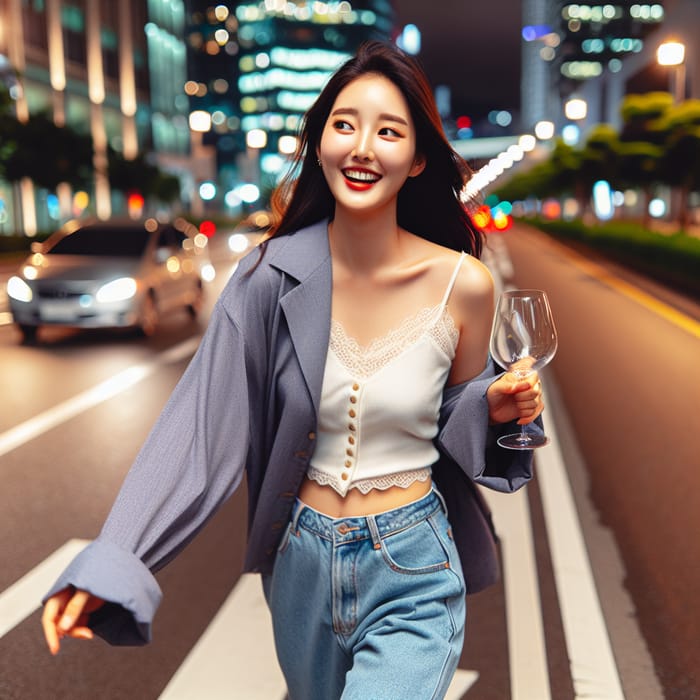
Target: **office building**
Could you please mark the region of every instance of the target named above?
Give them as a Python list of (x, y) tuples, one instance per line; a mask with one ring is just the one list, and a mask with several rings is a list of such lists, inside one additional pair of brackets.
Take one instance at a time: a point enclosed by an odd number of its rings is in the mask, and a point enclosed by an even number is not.
[(106, 171), (109, 147), (131, 159), (144, 152), (155, 153), (157, 165), (184, 172), (189, 150), (188, 105), (180, 90), (186, 78), (186, 57), (183, 38), (185, 12), (183, 0), (62, 0), (0, 0), (0, 72), (6, 85), (11, 85), (17, 119), (23, 121), (40, 112), (48, 112), (57, 126), (66, 126), (91, 135), (94, 147), (94, 182), (91, 190), (78, 197), (64, 186), (55, 194), (36, 190), (31, 182), (25, 181), (14, 187), (0, 182), (0, 213), (5, 231), (21, 230), (30, 235), (37, 230), (51, 230), (71, 216), (88, 210), (102, 218), (125, 211), (124, 195), (110, 191)]

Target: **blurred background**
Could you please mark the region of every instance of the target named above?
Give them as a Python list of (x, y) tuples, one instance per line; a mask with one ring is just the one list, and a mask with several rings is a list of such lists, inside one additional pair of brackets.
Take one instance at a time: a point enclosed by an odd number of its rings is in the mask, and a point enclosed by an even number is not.
[(584, 5), (548, 0), (495, 0), (487, 5), (446, 0), (437, 7), (418, 0), (335, 2), (232, 2), (218, 5), (194, 1), (2, 0), (0, 12), (0, 234), (42, 235), (73, 217), (185, 213), (192, 218), (233, 217), (264, 207), (295, 146), (298, 121), (330, 74), (366, 38), (393, 40), (424, 63), (433, 84), (447, 134), (477, 171), (488, 165), (474, 189), (542, 164), (529, 178), (521, 177), (504, 193), (542, 211), (542, 200), (553, 197), (543, 211), (575, 219), (593, 205), (598, 218), (651, 217), (687, 225), (696, 223), (698, 86), (700, 58), (694, 44), (698, 4), (692, 0)]
[(460, 197), (486, 236), (484, 260), (502, 287), (546, 289), (560, 337), (557, 355), (545, 371), (545, 427), (553, 443), (535, 454), (537, 479), (514, 496), (488, 495), (499, 534), (503, 581), (470, 599), (467, 643), (448, 700), (700, 699), (700, 447), (700, 92), (700, 0), (573, 2), (557, 0), (246, 0), (215, 3), (189, 0), (0, 0), (0, 554), (0, 699), (283, 699), (285, 694), (268, 637), (265, 605), (241, 575), (245, 530), (245, 495), (238, 492), (180, 557), (157, 576), (167, 595), (156, 622), (155, 641), (145, 649), (108, 649), (102, 644), (66, 644), (57, 660), (47, 654), (39, 633), (38, 601), (58, 571), (98, 530), (133, 458), (199, 343), (213, 304), (241, 256), (252, 250), (269, 225), (269, 197), (295, 152), (300, 119), (334, 69), (368, 38), (393, 41), (425, 65), (449, 139), (475, 172)]

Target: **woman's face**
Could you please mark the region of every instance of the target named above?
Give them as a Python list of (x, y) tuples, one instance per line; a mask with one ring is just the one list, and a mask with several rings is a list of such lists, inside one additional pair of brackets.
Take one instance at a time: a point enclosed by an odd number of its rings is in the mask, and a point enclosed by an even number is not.
[(323, 129), (318, 153), (328, 185), (336, 201), (336, 207), (342, 207), (357, 214), (373, 212), (385, 207), (395, 207), (398, 193), (408, 177), (418, 175), (424, 167), (423, 159), (416, 155), (416, 134), (409, 108), (400, 90), (389, 79), (377, 74), (367, 74), (351, 82), (338, 95)]

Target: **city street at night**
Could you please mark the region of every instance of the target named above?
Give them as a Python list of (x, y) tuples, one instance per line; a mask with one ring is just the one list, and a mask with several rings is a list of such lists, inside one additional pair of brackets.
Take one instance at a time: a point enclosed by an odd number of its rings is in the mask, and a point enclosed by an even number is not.
[[(544, 423), (553, 443), (536, 454), (537, 475), (534, 483), (516, 495), (488, 494), (499, 533), (504, 577), (497, 586), (469, 598), (467, 643), (449, 697), (486, 700), (584, 697), (648, 699), (697, 697), (699, 644), (694, 606), (700, 580), (698, 542), (689, 534), (699, 529), (696, 403), (700, 385), (696, 366), (700, 316), (698, 304), (611, 265), (565, 247), (533, 229), (518, 224), (511, 232), (490, 235), (486, 260), (504, 285), (543, 288), (549, 293), (559, 334), (559, 353), (544, 373), (547, 407)], [(97, 534), (127, 468), (194, 351), (206, 323), (173, 314), (151, 340), (120, 332), (44, 329), (37, 345), (22, 345), (12, 324), (0, 327), (3, 410), (0, 420), (0, 549), (4, 554), (0, 582), (0, 695), (3, 699), (54, 698), (232, 698), (283, 700), (284, 685), (274, 659), (267, 612), (256, 576), (240, 576), (245, 535), (245, 493), (239, 491), (180, 557), (157, 576), (166, 596), (156, 619), (153, 643), (145, 648), (110, 648), (101, 641), (68, 641), (56, 659), (45, 649), (39, 623), (39, 599), (69, 557)], [(234, 265), (216, 238), (213, 246), (217, 277), (207, 290), (207, 313)]]
[(700, 42), (700, 0), (586, 3), (563, 0), (231, 0), (0, 0), (0, 700), (573, 700), (700, 700)]

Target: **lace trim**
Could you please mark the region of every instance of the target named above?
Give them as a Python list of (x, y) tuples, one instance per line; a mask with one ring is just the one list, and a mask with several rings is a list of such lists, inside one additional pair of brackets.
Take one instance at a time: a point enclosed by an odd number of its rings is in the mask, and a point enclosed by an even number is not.
[(459, 334), (452, 317), (445, 306), (435, 323), (429, 324), (440, 309), (439, 305), (434, 307), (426, 307), (413, 316), (407, 318), (396, 328), (391, 330), (385, 335), (375, 339), (368, 346), (362, 346), (352, 337), (348, 335), (340, 322), (332, 320), (331, 326), (330, 347), (343, 365), (353, 374), (361, 378), (368, 378), (381, 369), (405, 351), (407, 347), (416, 343), (426, 332), (449, 358), (453, 356), (459, 339)]
[[(426, 482), (431, 476), (431, 469), (427, 467), (405, 471), (378, 477), (358, 480), (351, 483), (348, 489), (358, 489), (361, 493), (366, 494), (372, 489), (385, 490), (393, 486), (406, 488), (417, 481)], [(322, 485), (328, 485), (341, 495), (345, 493), (343, 489), (344, 484), (336, 477), (311, 466), (306, 470), (308, 478)]]

